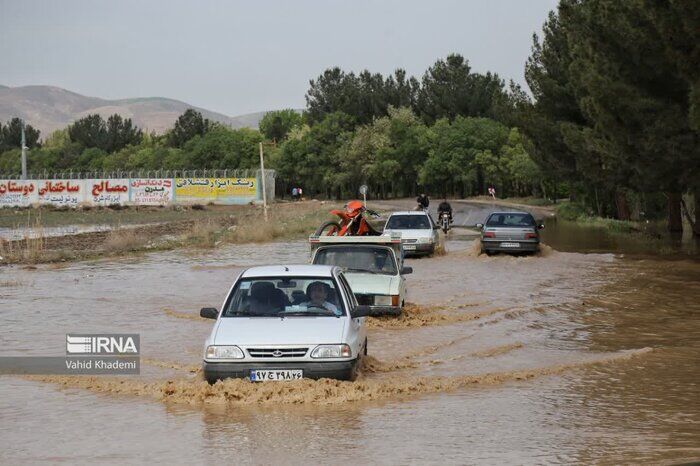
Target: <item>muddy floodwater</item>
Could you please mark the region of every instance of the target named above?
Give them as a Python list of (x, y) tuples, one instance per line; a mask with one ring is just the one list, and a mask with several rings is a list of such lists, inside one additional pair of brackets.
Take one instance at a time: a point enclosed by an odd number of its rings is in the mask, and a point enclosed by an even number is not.
[(700, 262), (695, 255), (672, 256), (622, 254), (550, 244), (536, 257), (482, 256), (473, 240), (456, 232), (447, 239), (448, 255), (407, 260), (415, 272), (408, 276), (408, 309), (400, 319), (374, 319), (369, 322), (369, 356), (357, 382), (302, 381), (260, 384), (232, 380), (209, 387), (198, 372), (203, 344), (213, 322), (198, 318), (199, 308), (220, 305), (238, 272), (250, 265), (307, 262), (309, 249), (305, 242), (239, 245), (207, 251), (157, 253), (138, 258), (54, 266), (0, 268), (1, 356), (64, 355), (66, 333), (140, 333), (143, 373), (130, 377), (0, 376), (0, 463), (13, 464), (45, 462), (90, 463), (320, 463), (325, 464), (488, 463), (639, 463), (668, 464), (700, 460)]

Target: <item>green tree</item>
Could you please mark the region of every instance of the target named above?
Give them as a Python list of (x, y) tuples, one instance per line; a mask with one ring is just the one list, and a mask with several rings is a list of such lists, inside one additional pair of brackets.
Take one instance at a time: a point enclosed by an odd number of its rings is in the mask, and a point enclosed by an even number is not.
[(302, 118), (301, 114), (294, 110), (289, 109), (268, 112), (264, 115), (259, 124), (259, 130), (268, 140), (283, 141), (291, 130), (302, 125)]
[(698, 177), (700, 141), (700, 134), (691, 128), (689, 114), (691, 89), (689, 84), (669, 55), (661, 33), (650, 18), (649, 12), (641, 3), (619, 2), (612, 0), (588, 0), (584, 2), (562, 2), (559, 12), (569, 31), (568, 36), (572, 57), (572, 76), (582, 110), (593, 123), (595, 132), (590, 144), (596, 144), (599, 133), (617, 157), (609, 162), (625, 169), (616, 169), (616, 173), (629, 174), (629, 186), (644, 192), (666, 191), (669, 202), (669, 229), (676, 232), (682, 229), (680, 204), (681, 194)]
[[(22, 119), (16, 117), (12, 119), (5, 125), (0, 124), (0, 151), (16, 148), (21, 148)], [(27, 147), (32, 148), (39, 146), (40, 131), (25, 123), (24, 129), (25, 133), (25, 143)]]
[(169, 147), (175, 147), (182, 148), (188, 141), (196, 136), (202, 136), (214, 126), (208, 119), (204, 118), (201, 113), (193, 109), (187, 109), (183, 114), (179, 116), (174, 125), (173, 129), (168, 132), (166, 140)]
[(489, 73), (483, 75), (472, 73), (468, 61), (458, 54), (449, 54), (445, 60), (440, 59), (426, 71), (423, 77), (417, 99), (417, 111), (426, 123), (431, 124), (441, 118), (447, 118), (451, 120), (458, 116), (490, 117), (494, 116), (494, 104), (497, 99), (504, 91), (504, 83), (497, 75)]
[(79, 144), (85, 148), (105, 148), (107, 141), (107, 130), (106, 123), (99, 114), (90, 114), (76, 121), (68, 127), (68, 133), (71, 141)]
[(106, 134), (104, 150), (111, 153), (120, 150), (126, 146), (139, 144), (143, 138), (143, 132), (132, 124), (132, 120), (128, 118), (124, 120), (119, 114), (113, 114), (108, 119), (106, 125)]
[(259, 164), (258, 144), (264, 140), (262, 134), (256, 130), (245, 128), (234, 130), (221, 126), (216, 126), (202, 136), (195, 136), (184, 145), (183, 150), (188, 157), (188, 168), (194, 169), (209, 168), (231, 169), (244, 168), (256, 168)]

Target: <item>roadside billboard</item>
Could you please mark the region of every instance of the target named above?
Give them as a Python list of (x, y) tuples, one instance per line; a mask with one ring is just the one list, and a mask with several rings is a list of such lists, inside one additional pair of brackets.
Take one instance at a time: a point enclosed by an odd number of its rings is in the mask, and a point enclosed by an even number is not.
[(257, 187), (258, 183), (256, 178), (175, 178), (175, 194), (174, 198), (176, 203), (181, 203), (192, 204), (196, 203), (205, 204), (211, 202), (218, 204), (245, 204), (257, 200)]
[(33, 181), (8, 180), (4, 181), (0, 181), (0, 207), (28, 207), (38, 202), (38, 191), (37, 182)]
[(38, 182), (38, 203), (44, 205), (53, 205), (59, 207), (76, 207), (84, 201), (85, 188), (86, 184), (86, 180), (42, 180)]
[(173, 199), (173, 179), (131, 179), (129, 186), (129, 203), (137, 205), (165, 205), (170, 204)]
[(129, 200), (129, 179), (94, 179), (92, 180), (85, 180), (86, 190), (84, 202), (89, 205), (99, 206), (120, 205), (126, 205)]
[(258, 187), (258, 179), (251, 177), (243, 178), (173, 178), (71, 179), (11, 180), (0, 179), (0, 207), (28, 207), (36, 205), (51, 205), (57, 207), (128, 205), (217, 204), (244, 204), (261, 201), (262, 191)]

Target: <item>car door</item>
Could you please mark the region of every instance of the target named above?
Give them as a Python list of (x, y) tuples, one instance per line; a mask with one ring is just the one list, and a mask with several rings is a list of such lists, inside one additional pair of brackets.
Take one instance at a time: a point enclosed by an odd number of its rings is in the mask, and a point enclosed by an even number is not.
[(392, 248), (391, 254), (395, 261), (396, 261), (399, 281), (399, 306), (405, 301), (406, 289), (406, 278), (401, 272), (404, 266), (404, 259), (402, 254), (400, 258), (397, 256)]
[[(349, 319), (350, 331), (348, 334), (348, 340), (346, 343), (350, 345), (354, 354), (359, 355), (363, 351), (367, 335), (367, 332), (365, 324), (365, 317), (354, 318), (350, 317)], [(343, 289), (348, 299), (350, 310), (358, 305), (356, 298), (346, 278), (341, 271), (338, 275), (338, 280)]]

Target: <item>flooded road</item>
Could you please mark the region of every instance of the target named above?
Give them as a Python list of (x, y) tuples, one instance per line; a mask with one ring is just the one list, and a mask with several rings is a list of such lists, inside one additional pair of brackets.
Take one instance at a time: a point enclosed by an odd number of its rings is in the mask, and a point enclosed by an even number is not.
[(304, 242), (237, 245), (206, 252), (169, 252), (116, 261), (80, 263), (64, 267), (44, 266), (31, 270), (15, 267), (0, 268), (1, 355), (64, 355), (66, 332), (141, 333), (143, 375), (136, 377), (0, 376), (0, 462), (10, 464), (45, 462), (117, 463), (154, 461), (180, 463), (373, 463), (675, 463), (700, 459), (700, 262), (694, 257), (669, 260), (659, 257), (557, 251), (556, 243), (536, 257), (480, 256), (470, 238), (450, 233), (445, 256), (407, 260), (415, 272), (408, 276), (408, 299), (412, 304), (400, 319), (375, 319), (370, 322), (369, 355), (363, 375), (357, 382), (303, 381), (263, 385), (234, 380), (208, 387), (197, 372), (203, 344), (213, 322), (198, 318), (199, 307), (220, 305), (238, 272), (250, 265), (307, 262), (309, 246)]

